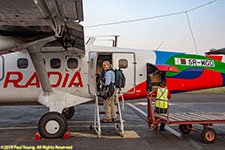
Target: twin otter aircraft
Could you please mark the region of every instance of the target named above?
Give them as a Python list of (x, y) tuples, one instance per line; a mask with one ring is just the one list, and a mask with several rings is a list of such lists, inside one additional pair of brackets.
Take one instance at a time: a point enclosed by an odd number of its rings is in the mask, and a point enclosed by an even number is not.
[(0, 83), (0, 104), (9, 105), (38, 103), (49, 108), (49, 112), (40, 119), (38, 127), (42, 136), (48, 138), (55, 138), (60, 137), (67, 131), (67, 124), (65, 117), (68, 119), (72, 117), (74, 112), (73, 106), (91, 101), (96, 97), (96, 75), (101, 73), (102, 69), (102, 62), (107, 59), (113, 64), (113, 68), (121, 68), (126, 78), (126, 85), (122, 90), (124, 99), (134, 99), (146, 97), (147, 91), (152, 90), (146, 85), (152, 85), (152, 89), (158, 86), (160, 82), (166, 81), (168, 89), (173, 93), (208, 88), (225, 86), (225, 70), (224, 57), (210, 55), (204, 56), (181, 53), (150, 50), (145, 50), (125, 49), (114, 47), (103, 47), (94, 45), (95, 38), (90, 38), (86, 44), (84, 44), (84, 34), (82, 25), (78, 24), (83, 20), (83, 11), (82, 0), (19, 0), (8, 0), (6, 1), (0, 1)]

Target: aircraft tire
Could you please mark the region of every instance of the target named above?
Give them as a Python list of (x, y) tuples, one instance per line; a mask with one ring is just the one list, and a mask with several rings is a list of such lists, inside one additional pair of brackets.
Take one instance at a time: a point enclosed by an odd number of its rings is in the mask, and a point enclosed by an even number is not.
[(42, 116), (42, 117), (39, 122), (38, 127), (39, 133), (41, 136), (41, 137), (49, 139), (57, 138), (61, 138), (66, 133), (68, 125), (67, 126), (67, 121), (65, 117), (61, 114), (57, 112), (49, 112)]
[(67, 120), (69, 120), (74, 116), (75, 112), (75, 108), (74, 107), (70, 107), (68, 108), (64, 108), (62, 112), (62, 113)]

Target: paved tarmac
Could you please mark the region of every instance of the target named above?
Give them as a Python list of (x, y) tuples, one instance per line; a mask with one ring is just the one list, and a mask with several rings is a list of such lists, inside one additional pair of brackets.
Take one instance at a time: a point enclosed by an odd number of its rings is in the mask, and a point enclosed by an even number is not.
[[(213, 126), (217, 133), (217, 141), (213, 144), (206, 144), (202, 142), (200, 134), (192, 132), (187, 135), (182, 135), (177, 126), (167, 127), (165, 131), (159, 131), (155, 132), (151, 129), (148, 129), (146, 119), (146, 99), (141, 99), (137, 100), (132, 100), (126, 101), (125, 110), (125, 129), (128, 135), (123, 138), (120, 137), (113, 124), (104, 124), (102, 130), (104, 137), (102, 138), (97, 138), (95, 132), (90, 130), (90, 127), (93, 123), (94, 105), (92, 104), (80, 105), (75, 107), (76, 111), (75, 115), (69, 122), (69, 130), (73, 133), (71, 138), (69, 139), (42, 140), (36, 141), (32, 139), (37, 130), (37, 124), (42, 115), (47, 112), (47, 109), (42, 106), (0, 106), (0, 149), (10, 149), (11, 147), (6, 146), (16, 145), (13, 149), (30, 149), (34, 148), (45, 149), (57, 149), (61, 148), (64, 149), (67, 147), (58, 147), (61, 146), (68, 146), (67, 148), (72, 148), (76, 150), (84, 149), (103, 150), (107, 149), (118, 150), (122, 149), (127, 150), (139, 149), (148, 150), (154, 149), (159, 150), (163, 149), (184, 150), (211, 150), (209, 149), (218, 150), (225, 149), (225, 124)], [(225, 94), (193, 94), (186, 93), (182, 94), (174, 94), (170, 104), (170, 112), (225, 112)], [(193, 128), (201, 129), (201, 125), (197, 125)]]

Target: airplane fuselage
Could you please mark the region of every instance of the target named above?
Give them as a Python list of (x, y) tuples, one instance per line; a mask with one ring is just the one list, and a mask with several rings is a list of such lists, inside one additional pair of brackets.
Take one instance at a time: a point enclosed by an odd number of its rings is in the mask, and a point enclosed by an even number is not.
[[(193, 55), (188, 55), (183, 53), (165, 52), (161, 51), (141, 50), (114, 48), (110, 47), (91, 46), (86, 48), (86, 54), (83, 56), (79, 56), (75, 54), (70, 54), (66, 52), (60, 52), (54, 53), (48, 52), (42, 53), (52, 88), (58, 90), (78, 96), (86, 98), (93, 98), (93, 94), (92, 91), (96, 92), (96, 89), (92, 89), (96, 86), (95, 80), (90, 84), (90, 78), (95, 79), (90, 72), (91, 62), (95, 67), (94, 72), (99, 74), (101, 70), (101, 66), (100, 62), (105, 59), (110, 59), (114, 68), (118, 68), (120, 61), (125, 61), (127, 64), (126, 68), (122, 69), (126, 77), (126, 87), (121, 91), (128, 92), (124, 94), (124, 99), (131, 99), (142, 98), (146, 96), (147, 78), (148, 74), (146, 64), (159, 65), (169, 65), (177, 67), (180, 71), (179, 73), (171, 72), (166, 72), (166, 80), (168, 88), (170, 89), (172, 93), (215, 87), (223, 86), (225, 75), (219, 66), (224, 65), (222, 56), (218, 56), (217, 58), (222, 59), (220, 61), (203, 56)], [(18, 52), (2, 55), (0, 57), (0, 104), (10, 104), (36, 103), (41, 91), (41, 85), (32, 63), (28, 52), (26, 50)], [(95, 59), (91, 61), (90, 57), (94, 53), (96, 54)]]

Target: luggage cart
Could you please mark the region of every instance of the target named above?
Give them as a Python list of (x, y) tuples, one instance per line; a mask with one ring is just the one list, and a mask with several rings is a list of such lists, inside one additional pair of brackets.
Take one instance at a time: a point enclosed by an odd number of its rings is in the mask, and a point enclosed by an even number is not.
[[(148, 102), (148, 127), (153, 129), (155, 131), (157, 130), (158, 126), (160, 123), (164, 123), (167, 125), (179, 125), (179, 129), (183, 134), (187, 134), (193, 131), (200, 134), (203, 141), (204, 142), (210, 144), (214, 143), (216, 139), (216, 133), (214, 129), (213, 129), (209, 127), (214, 125), (212, 124), (220, 124), (224, 123), (225, 125), (225, 112), (195, 112), (175, 113), (169, 113), (169, 101), (168, 104), (168, 108), (167, 113), (158, 113), (154, 112), (153, 107), (153, 103), (152, 101), (154, 100), (153, 93), (151, 93), (147, 96)], [(203, 126), (203, 128), (201, 131), (196, 129), (192, 129), (192, 124), (199, 124)]]

